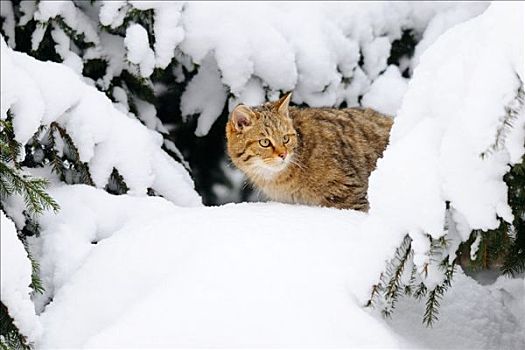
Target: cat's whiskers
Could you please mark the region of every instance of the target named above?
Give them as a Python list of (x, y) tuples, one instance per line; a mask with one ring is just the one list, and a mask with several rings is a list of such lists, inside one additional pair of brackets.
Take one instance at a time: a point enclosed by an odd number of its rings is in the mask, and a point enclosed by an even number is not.
[(289, 162), (294, 165), (295, 165), (302, 170), (305, 170), (305, 166), (301, 163), (300, 162), (300, 161), (290, 158), (288, 161)]

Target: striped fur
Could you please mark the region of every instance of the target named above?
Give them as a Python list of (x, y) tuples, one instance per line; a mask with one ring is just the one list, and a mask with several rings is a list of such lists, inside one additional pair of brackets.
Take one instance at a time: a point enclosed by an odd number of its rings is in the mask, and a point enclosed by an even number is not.
[[(277, 102), (256, 107), (238, 106), (233, 112), (226, 128), (228, 153), (233, 163), (246, 174), (252, 183), (272, 200), (289, 203), (353, 209), (366, 211), (368, 207), (367, 192), (369, 175), (375, 167), (377, 159), (381, 156), (387, 144), (393, 119), (370, 109), (354, 108), (343, 109), (321, 108), (302, 108), (288, 107), (290, 95), (286, 95)], [(269, 147), (263, 147), (259, 141), (267, 138), (270, 142)]]

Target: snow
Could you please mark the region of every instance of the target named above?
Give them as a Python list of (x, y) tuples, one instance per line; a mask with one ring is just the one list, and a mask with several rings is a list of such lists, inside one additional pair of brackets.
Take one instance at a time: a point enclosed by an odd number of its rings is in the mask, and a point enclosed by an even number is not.
[(138, 117), (149, 129), (157, 131), (164, 133), (167, 133), (167, 130), (157, 116), (157, 112), (154, 105), (145, 101), (141, 100), (137, 98), (134, 98), (133, 101), (137, 110)]
[[(448, 13), (453, 19), (441, 14), (441, 21), (434, 21), (433, 32), (426, 36), (426, 43), (432, 43), (437, 37), (437, 32), (442, 32), (462, 20), (478, 15), (487, 4), (461, 4), (461, 10), (456, 10), (456, 4), (394, 3), (301, 3), (299, 7), (296, 3), (253, 2), (249, 3), (207, 2), (192, 2), (186, 4), (181, 15), (185, 35), (179, 46), (180, 50), (202, 69), (207, 69), (204, 61), (212, 55), (218, 67), (221, 81), (232, 95), (228, 104), (230, 109), (239, 102), (254, 104), (265, 98), (273, 100), (279, 92), (294, 91), (293, 100), (296, 104), (305, 103), (312, 107), (337, 105), (343, 102), (350, 106), (357, 105), (358, 98), (366, 93), (370, 85), (386, 69), (392, 41), (401, 38), (402, 28), (413, 28), (421, 34), (425, 33), (426, 26), (440, 13)], [(205, 126), (217, 118), (223, 109), (215, 107), (215, 102), (222, 98), (222, 89), (215, 89), (218, 95), (208, 104), (202, 103), (201, 117)], [(381, 106), (391, 111), (400, 104), (402, 92), (396, 91), (388, 106)], [(364, 63), (363, 70), (357, 65), (362, 53)], [(197, 135), (205, 134), (209, 127), (198, 130)], [(391, 76), (389, 80), (397, 80), (396, 89), (403, 83)], [(426, 44), (420, 47), (418, 54), (427, 48)], [(210, 84), (216, 84), (215, 77), (210, 77)], [(183, 107), (183, 115), (188, 113)]]
[(0, 245), (0, 297), (2, 304), (7, 307), (16, 327), (26, 336), (29, 342), (37, 340), (42, 334), (42, 328), (39, 319), (35, 313), (33, 302), (30, 297), (31, 291), (30, 287), (32, 270), (30, 261), (28, 258), (27, 253), (22, 243), (18, 238), (16, 229), (14, 224), (1, 210), (0, 215), (1, 224)]
[(99, 38), (96, 30), (93, 26), (92, 23), (86, 15), (76, 7), (74, 3), (70, 1), (44, 1), (39, 2), (37, 10), (34, 13), (34, 19), (39, 22), (44, 23), (48, 22), (51, 19), (59, 17), (63, 20), (65, 24), (79, 35), (84, 35), (86, 42), (97, 44), (99, 43)]
[[(370, 178), (369, 187), (370, 214), (363, 229), (372, 234), (400, 242), (407, 232), (413, 240), (416, 266), (421, 270), (429, 260), (428, 234), (435, 239), (445, 234), (445, 201), (450, 202), (452, 216), (448, 226), (455, 226), (455, 231), (449, 231), (449, 238), (465, 241), (473, 229), (493, 229), (499, 226), (498, 217), (510, 222), (513, 218), (507, 202), (507, 188), (502, 178), (512, 163), (510, 156), (516, 161), (523, 155), (523, 146), (515, 149), (516, 144), (497, 141), (497, 130), (502, 127), (506, 106), (514, 104), (519, 84), (518, 76), (523, 82), (523, 17), (522, 4), (494, 4), (479, 17), (454, 27), (445, 33), (423, 54), (411, 80), (391, 132), (390, 143)], [(525, 114), (523, 110), (512, 123), (522, 137), (525, 124)], [(440, 282), (439, 277), (430, 274), (423, 279), (430, 287)], [(377, 276), (383, 267), (378, 265)]]
[(436, 14), (429, 22), (423, 34), (423, 36), (416, 46), (413, 59), (410, 64), (413, 70), (419, 63), (420, 58), (423, 52), (442, 34), (447, 30), (457, 24), (464, 22), (473, 17), (473, 11), (480, 15), (484, 8), (482, 4), (478, 3), (478, 8), (476, 9), (459, 6), (450, 8)]
[[(259, 78), (251, 78), (246, 85), (243, 91), (240, 95), (238, 99), (230, 99), (229, 104), (229, 110), (233, 110), (234, 107), (243, 101), (244, 104), (251, 106), (255, 106), (259, 105), (264, 104), (266, 100), (262, 82)], [(272, 100), (276, 100), (276, 96), (272, 96)]]
[[(108, 61), (109, 65), (104, 77), (94, 83), (102, 89), (109, 89), (111, 81), (125, 69), (141, 78), (149, 78), (155, 68), (167, 68), (175, 56), (190, 71), (196, 68), (205, 71), (200, 78), (200, 87), (207, 78), (211, 86), (224, 85), (213, 94), (207, 89), (208, 102), (195, 88), (186, 93), (187, 106), (196, 101), (200, 102), (199, 108), (194, 106), (180, 110), (184, 116), (189, 109), (200, 115), (199, 127), (195, 134), (204, 137), (224, 109), (217, 106), (227, 92), (228, 108), (238, 103), (254, 104), (261, 100), (274, 100), (283, 92), (294, 91), (293, 102), (299, 104), (304, 103), (314, 107), (347, 105), (354, 106), (386, 69), (392, 43), (401, 37), (403, 30), (411, 30), (416, 38), (423, 38), (417, 46), (413, 61), (405, 57), (400, 65), (414, 69), (422, 53), (446, 30), (481, 13), (489, 4), (483, 3), (395, 2), (373, 3), (331, 2), (173, 2), (151, 1), (116, 1), (96, 2), (92, 5), (62, 1), (43, 1), (33, 5), (24, 1), (20, 6), (24, 13), (21, 23), (33, 18), (37, 21), (37, 28), (33, 33), (32, 47), (36, 51), (46, 30), (45, 21), (60, 16), (68, 26), (95, 45), (81, 53), (70, 51), (60, 35), (56, 40), (62, 42), (59, 53), (68, 65), (78, 72), (82, 70), (81, 62), (96, 58)], [(132, 11), (151, 11), (153, 20), (151, 34), (156, 39), (152, 42), (140, 23), (124, 23), (125, 15)], [(9, 8), (5, 7), (3, 28), (6, 33), (14, 33), (14, 21), (10, 20)], [(381, 106), (390, 109), (400, 104), (400, 93), (396, 93), (388, 106)], [(126, 37), (106, 33), (109, 28), (126, 30)], [(209, 73), (210, 60), (217, 65), (218, 75)], [(100, 29), (92, 25), (89, 20), (101, 23)]]
[(181, 26), (181, 22), (183, 3), (167, 4), (157, 3), (155, 11), (155, 20), (154, 31), (156, 40), (154, 45), (156, 57), (156, 66), (162, 68), (166, 68), (174, 56), (175, 49), (184, 38), (184, 31)]
[(74, 71), (80, 76), (82, 76), (83, 67), (83, 63), (81, 58), (75, 53), (70, 50), (71, 42), (70, 38), (66, 34), (63, 29), (56, 25), (53, 25), (53, 29), (51, 33), (53, 39), (56, 43), (55, 48), (56, 52), (60, 55), (63, 60), (63, 64), (69, 67)]
[(194, 114), (200, 114), (195, 132), (196, 136), (202, 136), (206, 135), (215, 121), (220, 115), (227, 99), (227, 91), (221, 82), (219, 73), (215, 60), (210, 56), (203, 60), (200, 70), (187, 85), (185, 90), (181, 98), (181, 113), (184, 118)]
[[(104, 56), (108, 63), (108, 67), (106, 75), (98, 82), (102, 87), (107, 89), (109, 87), (113, 77), (120, 75), (125, 67), (126, 48), (122, 39), (120, 36), (114, 35), (107, 33), (101, 33), (101, 41), (102, 45), (106, 48), (104, 51)], [(98, 57), (98, 53), (94, 53), (94, 58)]]
[(149, 46), (149, 42), (147, 32), (140, 24), (131, 24), (126, 30), (126, 36), (124, 40), (124, 43), (127, 50), (127, 59), (132, 63), (139, 65), (142, 77), (149, 77), (153, 72), (155, 60), (153, 51)]
[[(64, 209), (57, 214), (45, 214), (40, 220), (42, 231), (40, 239), (32, 239), (32, 249), (39, 253), (47, 296), (39, 302), (44, 333), (37, 343), (37, 348), (220, 347), (374, 347), (379, 348), (450, 347), (485, 348), (500, 344), (506, 348), (518, 348), (524, 341), (523, 324), (511, 308), (523, 301), (523, 279), (504, 280), (488, 290), (459, 272), (457, 276), (457, 285), (443, 301), (441, 311), (443, 322), (432, 329), (425, 329), (421, 322), (423, 304), (402, 300), (393, 320), (387, 322), (376, 312), (364, 308), (356, 293), (365, 286), (358, 276), (370, 273), (366, 266), (378, 257), (361, 245), (369, 239), (369, 234), (359, 229), (367, 215), (356, 211), (266, 203), (232, 204), (216, 207), (180, 208), (160, 198), (137, 198), (126, 195), (115, 196), (85, 185), (63, 186), (51, 188), (50, 192)], [(52, 300), (44, 309), (42, 301)]]
[[(431, 289), (444, 280), (435, 263), (446, 256), (430, 256), (430, 238), (447, 237), (450, 253), (476, 229), (496, 228), (499, 219), (512, 220), (502, 176), (524, 155), (525, 115), (520, 111), (505, 139), (498, 139), (506, 107), (516, 105), (515, 96), (523, 71), (522, 4), (494, 4), (476, 19), (488, 4), (422, 3), (288, 3), (176, 3), (131, 1), (103, 3), (97, 15), (104, 26), (119, 27), (128, 8), (154, 11), (154, 43), (150, 43), (145, 27), (131, 22), (124, 37), (98, 32), (72, 2), (39, 2), (34, 8), (24, 4), (25, 15), (42, 21), (59, 16), (94, 44), (81, 59), (103, 57), (109, 59), (109, 70), (98, 86), (109, 88), (112, 79), (126, 69), (147, 79), (156, 67), (167, 67), (175, 55), (180, 62), (174, 71), (197, 69), (182, 96), (181, 111), (185, 119), (198, 115), (196, 135), (205, 136), (227, 103), (230, 109), (237, 103), (258, 104), (293, 89), (294, 102), (321, 106), (362, 104), (396, 116), (389, 146), (370, 179), (370, 213), (269, 203), (247, 203), (203, 208), (187, 170), (161, 150), (162, 144), (180, 155), (173, 143), (166, 143), (157, 131), (164, 132), (153, 105), (134, 98), (142, 125), (130, 112), (126, 90), (113, 86), (115, 103), (79, 78), (82, 62), (63, 30), (53, 24), (52, 34), (64, 64), (38, 61), (9, 49), (1, 39), (1, 118), (12, 112), (16, 140), (25, 144), (40, 126), (56, 122), (67, 130), (78, 148), (80, 159), (88, 164), (96, 187), (61, 184), (48, 166), (30, 172), (51, 179), (50, 195), (62, 206), (60, 211), (39, 216), (40, 236), (28, 238), (30, 252), (38, 260), (45, 294), (30, 296), (31, 265), (13, 224), (2, 212), (2, 299), (22, 333), (39, 348), (224, 347), (522, 348), (525, 343), (525, 284), (522, 276), (482, 286), (458, 270), (452, 287), (441, 301), (440, 320), (429, 330), (421, 324), (425, 301), (399, 300), (393, 320), (384, 320), (378, 311), (363, 307), (386, 264), (406, 233), (412, 238), (413, 260), (423, 282)], [(396, 66), (386, 66), (392, 42), (401, 37), (403, 28), (412, 28), (424, 38), (417, 46), (414, 61), (402, 64), (413, 68), (414, 78), (408, 83)], [(130, 189), (127, 195), (113, 196), (103, 190), (114, 167), (120, 172)], [(1, 204), (20, 229), (24, 221), (21, 199), (15, 196)], [(32, 38), (36, 48), (46, 28), (41, 25)], [(230, 171), (235, 186), (243, 186), (238, 172)], [(149, 188), (164, 197), (146, 197)], [(214, 192), (226, 191), (217, 185)]]
[(119, 0), (115, 0), (113, 1), (106, 1), (101, 4), (99, 15), (100, 23), (105, 26), (110, 26), (114, 28), (118, 27), (123, 24), (124, 18), (121, 14), (126, 12), (120, 11), (125, 5), (127, 1)]
[(479, 233), (477, 233), (475, 239), (470, 248), (470, 259), (472, 260), (476, 260), (477, 254), (479, 249), (479, 245), (481, 241), (481, 236), (483, 236)]
[(13, 124), (16, 140), (24, 144), (31, 138), (41, 124), (46, 125), (56, 121), (66, 129), (78, 149), (80, 160), (88, 163), (93, 180), (97, 186), (103, 188), (107, 183), (113, 168), (117, 169), (130, 189), (131, 194), (146, 195), (147, 189), (152, 188), (167, 198), (180, 205), (200, 205), (201, 201), (194, 189), (193, 182), (184, 167), (167, 156), (161, 148), (163, 141), (161, 135), (146, 128), (139, 121), (130, 118), (115, 108), (110, 100), (102, 93), (82, 82), (79, 77), (68, 68), (61, 64), (38, 61), (22, 53), (15, 52), (9, 49), (2, 40), (1, 117), (6, 118), (8, 108), (14, 115)]
[(525, 343), (523, 318), (525, 301), (523, 297), (525, 291), (523, 278), (513, 279), (502, 277), (492, 285), (485, 287), (458, 271), (454, 278), (453, 286), (440, 301), (439, 321), (431, 328), (419, 326), (425, 307), (424, 300), (417, 302), (407, 299), (402, 299), (396, 306), (396, 310), (392, 318), (387, 321), (388, 325), (398, 334), (403, 336), (412, 348), (457, 349), (521, 349)]
[(363, 97), (361, 102), (362, 106), (369, 107), (388, 115), (395, 116), (401, 104), (404, 95), (408, 86), (408, 79), (402, 77), (398, 67), (394, 65), (390, 65), (383, 74), (380, 75), (373, 83), (368, 91)]
[(51, 297), (54, 290), (62, 287), (95, 247), (93, 244), (108, 237), (124, 227), (130, 227), (153, 216), (167, 214), (166, 208), (171, 208), (171, 204), (159, 198), (139, 198), (128, 196), (115, 196), (105, 195), (104, 191), (94, 189), (84, 185), (64, 186), (51, 190), (50, 194), (60, 203), (61, 209), (58, 214), (48, 213), (39, 219), (42, 239), (31, 241), (31, 248), (35, 251), (40, 263), (40, 273), (45, 291), (44, 295), (36, 297), (36, 304), (37, 310), (42, 310), (45, 302)]
[[(20, 143), (25, 144), (38, 128), (40, 124), (40, 120), (45, 111), (45, 106), (42, 99), (35, 99), (34, 96), (38, 96), (41, 93), (27, 73), (16, 69), (14, 61), (9, 53), (2, 38), (1, 43), (1, 69), (2, 73), (0, 77), (1, 81), (1, 89), (0, 110), (2, 118), (6, 118), (8, 110), (18, 117), (13, 120), (13, 126), (15, 134), (15, 139)], [(27, 101), (25, 104), (20, 101)]]
[(15, 39), (15, 21), (13, 7), (11, 2), (3, 2), (0, 7), (0, 15), (3, 20), (2, 27), (2, 31), (7, 36), (6, 40), (10, 47), (14, 48), (16, 44)]
[(115, 100), (114, 105), (116, 109), (118, 109), (124, 113), (128, 113), (129, 111), (129, 105), (126, 91), (123, 88), (116, 86), (113, 88), (112, 95)]
[(364, 65), (364, 69), (370, 79), (374, 79), (386, 68), (387, 64), (388, 57), (390, 56), (391, 45), (387, 37), (378, 37), (369, 43), (363, 46)]
[(21, 12), (21, 16), (19, 19), (19, 24), (22, 25), (26, 25), (33, 17), (36, 10), (36, 3), (31, 1), (21, 1), (19, 4), (19, 8)]

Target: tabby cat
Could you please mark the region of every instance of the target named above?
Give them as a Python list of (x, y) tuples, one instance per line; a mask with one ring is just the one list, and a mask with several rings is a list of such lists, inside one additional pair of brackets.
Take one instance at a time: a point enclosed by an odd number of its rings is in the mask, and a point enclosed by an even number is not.
[(277, 101), (254, 107), (239, 104), (232, 112), (226, 127), (228, 153), (233, 163), (246, 174), (252, 183), (272, 200), (282, 202), (361, 210), (368, 211), (367, 191), (369, 175), (375, 167), (377, 159), (381, 156), (388, 142), (389, 134), (393, 122), (391, 118), (370, 109), (356, 108), (339, 109), (327, 108), (304, 108), (288, 107), (291, 94), (287, 94)]

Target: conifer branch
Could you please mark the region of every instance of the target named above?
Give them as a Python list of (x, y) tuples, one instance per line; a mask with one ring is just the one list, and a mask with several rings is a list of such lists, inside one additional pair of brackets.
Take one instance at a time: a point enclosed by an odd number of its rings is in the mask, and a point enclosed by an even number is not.
[(31, 350), (30, 346), (27, 341), (26, 337), (21, 334), (20, 333), (14, 323), (13, 318), (9, 314), (7, 307), (0, 301), (0, 349), (4, 350)]
[(16, 193), (22, 196), (26, 207), (31, 212), (35, 214), (40, 214), (47, 210), (51, 209), (55, 212), (59, 210), (59, 206), (50, 195), (46, 193), (44, 189), (48, 183), (47, 179), (39, 178), (33, 178), (29, 176), (21, 174), (13, 168), (9, 167), (6, 163), (0, 162), (0, 174), (1, 178), (0, 183), (0, 195), (4, 198), (13, 194)]
[[(412, 255), (411, 244), (412, 240), (409, 235), (406, 235), (403, 240), (400, 246), (396, 251), (395, 256), (387, 270), (387, 275), (390, 277), (385, 286), (384, 293), (385, 300), (389, 306), (389, 310), (393, 310), (395, 308), (395, 304), (402, 293), (402, 285), (401, 278), (406, 264)], [(385, 310), (388, 314), (390, 312)]]

